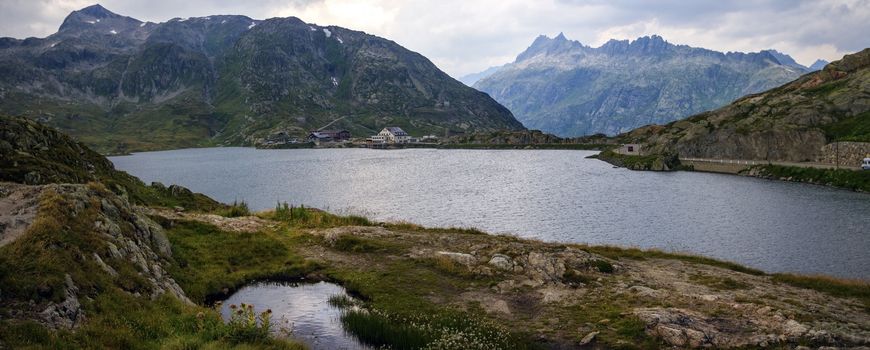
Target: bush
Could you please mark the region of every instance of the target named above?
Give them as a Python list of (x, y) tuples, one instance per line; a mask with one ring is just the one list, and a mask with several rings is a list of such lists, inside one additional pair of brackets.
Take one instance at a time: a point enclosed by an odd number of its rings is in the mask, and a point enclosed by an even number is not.
[(367, 218), (353, 215), (347, 216), (341, 216), (328, 213), (317, 209), (307, 208), (303, 205), (295, 207), (285, 202), (283, 203), (278, 203), (275, 210), (271, 212), (262, 214), (263, 217), (279, 221), (290, 223), (297, 227), (314, 228), (325, 228), (343, 226), (371, 226), (373, 225)]
[(604, 260), (593, 260), (592, 262), (591, 260), (591, 265), (595, 267), (599, 272), (604, 273), (613, 273), (615, 270), (612, 264)]
[(219, 209), (215, 212), (219, 215), (232, 218), (235, 217), (249, 216), (252, 215), (246, 202), (242, 201), (234, 201), (232, 204), (224, 208)]

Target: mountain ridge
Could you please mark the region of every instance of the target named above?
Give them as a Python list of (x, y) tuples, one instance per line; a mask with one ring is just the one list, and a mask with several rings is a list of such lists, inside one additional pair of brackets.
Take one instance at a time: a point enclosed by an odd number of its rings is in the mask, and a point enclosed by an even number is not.
[(424, 56), (404, 48), (390, 40), (341, 27), (312, 25), (294, 17), (257, 20), (245, 16), (223, 15), (173, 19), (160, 23), (144, 22), (112, 12), (97, 4), (68, 14), (58, 32), (45, 38), (0, 38), (0, 113), (28, 117), (58, 127), (104, 153), (225, 145), (250, 145), (279, 132), (304, 138), (308, 131), (341, 118), (336, 127), (348, 129), (357, 136), (364, 136), (390, 124), (414, 133), (435, 134), (524, 129), (511, 112), (487, 96), (449, 77)]
[(767, 50), (753, 53), (731, 52), (726, 53), (670, 43), (658, 35), (646, 36), (631, 40), (610, 40), (596, 48), (568, 39), (563, 34), (552, 39), (544, 35), (537, 37), (529, 47), (518, 55), (515, 61), (504, 66), (493, 74), (476, 82), (474, 87), (487, 93), (513, 111), (515, 116), (527, 127), (568, 137), (598, 133), (617, 134), (646, 124), (663, 123), (724, 105), (744, 95), (764, 91), (792, 80), (810, 71), (795, 62), (791, 57), (773, 50)]

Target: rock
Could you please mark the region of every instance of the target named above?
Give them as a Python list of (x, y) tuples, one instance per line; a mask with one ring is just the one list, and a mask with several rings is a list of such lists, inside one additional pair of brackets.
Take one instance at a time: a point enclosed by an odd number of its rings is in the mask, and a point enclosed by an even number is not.
[(464, 253), (453, 252), (441, 251), (434, 253), (438, 256), (443, 256), (461, 264), (468, 266), (474, 265), (476, 262), (476, 258), (472, 255)]
[(93, 256), (98, 265), (105, 271), (111, 275), (112, 277), (116, 277), (118, 274), (113, 268), (105, 263), (100, 257), (97, 253), (93, 253)]
[(78, 288), (74, 283), (70, 275), (66, 273), (65, 278), (65, 287), (64, 300), (59, 303), (50, 303), (48, 307), (43, 310), (40, 315), (45, 324), (50, 327), (56, 329), (73, 329), (80, 325), (85, 319), (81, 309), (81, 305), (77, 297)]
[(498, 269), (508, 271), (512, 271), (514, 267), (514, 264), (510, 257), (500, 254), (494, 254), (490, 260), (489, 260), (488, 264), (493, 266)]
[(564, 260), (555, 256), (538, 252), (532, 252), (528, 254), (526, 269), (527, 274), (536, 282), (540, 284), (551, 282), (559, 282), (566, 271)]
[(590, 344), (595, 338), (599, 333), (600, 332), (594, 331), (596, 332), (591, 332), (584, 336), (579, 343), (580, 346), (584, 346)]
[(175, 212), (181, 213), (179, 212), (184, 212), (185, 210), (185, 208), (180, 206), (174, 206), (173, 209)]
[(794, 320), (789, 320), (784, 323), (783, 327), (783, 331), (786, 336), (794, 338), (797, 338), (802, 336), (808, 332), (808, 328), (802, 324)]
[(632, 286), (627, 289), (641, 297), (658, 297), (660, 293), (656, 290), (645, 286), (635, 285), (637, 286)]

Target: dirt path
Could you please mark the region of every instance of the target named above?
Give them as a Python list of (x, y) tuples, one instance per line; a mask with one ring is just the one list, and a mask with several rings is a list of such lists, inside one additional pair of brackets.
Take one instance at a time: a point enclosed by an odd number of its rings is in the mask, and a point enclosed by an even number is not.
[(31, 186), (7, 183), (0, 183), (0, 247), (10, 243), (22, 235), (32, 223), (37, 213), (40, 194), (42, 193), (42, 186)]

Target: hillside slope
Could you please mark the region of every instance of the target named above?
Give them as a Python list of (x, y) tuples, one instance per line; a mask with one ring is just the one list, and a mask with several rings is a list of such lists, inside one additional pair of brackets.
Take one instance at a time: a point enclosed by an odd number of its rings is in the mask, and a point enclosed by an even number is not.
[(497, 72), (475, 83), (474, 87), (485, 92), (510, 109), (525, 126), (566, 137), (603, 133), (613, 135), (647, 124), (665, 123), (725, 105), (744, 95), (763, 91), (784, 84), (808, 72), (808, 68), (798, 65), (788, 56), (771, 50), (754, 53), (725, 53), (669, 43), (659, 36), (642, 37), (632, 41), (611, 40), (596, 49), (560, 35), (554, 38), (540, 36), (512, 63), (499, 68)]
[[(0, 348), (241, 349), (301, 349), (300, 344), (274, 337), (252, 320), (224, 323), (217, 311), (204, 305), (256, 280), (336, 281), (361, 298), (344, 300), (341, 321), (347, 331), (372, 348), (556, 349), (593, 347), (599, 349), (795, 347), (802, 344), (858, 348), (870, 345), (870, 289), (865, 282), (765, 273), (735, 264), (699, 257), (652, 251), (542, 242), (505, 235), (489, 235), (473, 229), (427, 229), (408, 223), (374, 223), (362, 217), (340, 217), (317, 210), (285, 207), (252, 216), (223, 217), (184, 202), (192, 210), (168, 209), (163, 204), (137, 203), (131, 194), (146, 191), (141, 183), (103, 185), (119, 175), (104, 158), (51, 129), (25, 119), (0, 117), (4, 139), (2, 159), (18, 154), (21, 162), (0, 168), (2, 179), (16, 179), (20, 183), (0, 182)], [(75, 183), (25, 184), (29, 180), (85, 182)], [(79, 174), (68, 177), (54, 173), (60, 169)], [(24, 164), (30, 171), (7, 173)], [(150, 186), (158, 197), (162, 186)]]
[(510, 112), (491, 98), (449, 77), (426, 58), (391, 41), (342, 27), (310, 25), (295, 17), (256, 20), (243, 16), (214, 16), (172, 20), (162, 23), (143, 22), (110, 12), (97, 4), (69, 14), (57, 32), (45, 38), (16, 39), (0, 37), (0, 113), (29, 117), (59, 128), (105, 153), (211, 145), (244, 145), (280, 132), (299, 136), (342, 117), (334, 126), (364, 136), (390, 124), (400, 126), (413, 133), (467, 132), (523, 128)]
[(825, 145), (835, 141), (870, 142), (870, 48), (826, 65), (823, 70), (806, 75), (792, 82), (763, 93), (746, 96), (725, 107), (661, 126), (654, 125), (640, 128), (619, 136), (625, 142), (645, 143), (645, 153), (676, 153), (683, 157), (768, 160), (800, 162), (805, 161), (817, 161), (826, 154)]

